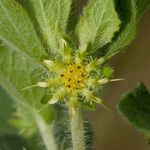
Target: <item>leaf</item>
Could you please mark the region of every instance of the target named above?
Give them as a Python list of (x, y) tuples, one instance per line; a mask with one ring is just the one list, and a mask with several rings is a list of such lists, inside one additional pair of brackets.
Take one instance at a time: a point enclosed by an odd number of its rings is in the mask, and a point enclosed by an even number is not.
[(29, 0), (16, 0), (25, 10), (28, 14), (30, 18), (30, 19), (32, 22), (34, 26), (34, 28), (36, 31), (42, 43), (43, 44), (44, 44), (42, 38), (42, 34), (40, 28), (34, 14), (33, 6), (32, 8), (31, 4), (27, 1)]
[(122, 22), (120, 29), (120, 30), (116, 35), (114, 39), (105, 49), (106, 56), (105, 57), (109, 59), (109, 58), (113, 56), (120, 51), (120, 49), (126, 46), (134, 39), (136, 32), (137, 21), (136, 16), (136, 6), (134, 0), (125, 0), (119, 1), (121, 0), (116, 0), (117, 11), (118, 11), (120, 18)]
[(32, 85), (36, 84), (38, 81), (42, 79), (42, 76), (45, 71), (45, 70), (42, 66), (31, 60), (22, 53), (11, 49), (5, 46), (2, 46), (0, 49), (0, 77), (5, 78), (1, 80), (7, 80), (9, 85), (9, 82), (17, 89), (19, 93), (23, 95), (25, 99), (25, 102), (30, 104), (32, 106), (37, 109), (42, 107), (40, 102), (43, 97), (45, 93), (43, 89), (37, 88), (32, 88), (27, 90), (21, 91), (22, 88)]
[(136, 88), (132, 91), (127, 94), (126, 94), (122, 97), (120, 102), (119, 105), (119, 109), (124, 116), (140, 131), (145, 134), (146, 137), (150, 139), (150, 95), (146, 88), (144, 84), (140, 83), (137, 88)]
[[(45, 93), (43, 89), (37, 88), (33, 88), (26, 90), (22, 92), (21, 89), (27, 86), (32, 85), (36, 83), (40, 80), (44, 70), (40, 65), (34, 62), (27, 58), (25, 57), (27, 56), (22, 54), (22, 53), (11, 50), (7, 47), (4, 46), (0, 48), (0, 85), (4, 88), (6, 92), (12, 92), (9, 94), (12, 100), (16, 99), (18, 103), (23, 103), (24, 107), (24, 104), (27, 105), (25, 108), (17, 104), (17, 115), (11, 122), (14, 125), (18, 128), (22, 130), (19, 131), (26, 136), (31, 136), (37, 132), (37, 127), (34, 116), (32, 114), (32, 110), (38, 110), (42, 108), (43, 106), (40, 101), (43, 97)], [(45, 123), (46, 124), (50, 124), (53, 119), (53, 109), (52, 107), (50, 108), (49, 106), (49, 109), (43, 110), (40, 115)], [(26, 107), (28, 107), (28, 104), (31, 108), (26, 109)], [(48, 123), (47, 119), (51, 119)], [(18, 97), (19, 96), (18, 95), (22, 97), (17, 99)], [(10, 88), (9, 86), (11, 86), (11, 90)], [(30, 111), (27, 109), (31, 109)]]
[[(34, 136), (30, 137), (29, 136), (25, 139), (20, 135), (18, 135), (18, 131), (10, 124), (10, 120), (14, 114), (15, 109), (15, 105), (16, 105), (10, 95), (7, 94), (5, 90), (0, 87), (0, 125), (0, 150), (19, 150), (23, 148), (23, 147), (29, 150), (34, 150), (32, 149), (41, 150), (45, 150), (43, 142), (42, 143), (41, 138), (37, 132)], [(32, 118), (28, 123), (27, 126), (22, 126), (22, 130), (28, 129), (26, 131), (26, 136), (29, 132), (30, 131), (31, 133), (31, 129), (29, 127), (34, 120), (33, 119), (31, 114), (25, 111), (25, 113), (24, 112), (24, 108), (21, 113), (20, 115), (22, 115), (22, 112), (28, 116), (25, 116), (24, 114), (24, 118)], [(36, 125), (33, 125), (34, 130), (38, 131)], [(23, 122), (22, 118), (19, 120)], [(21, 108), (19, 107), (21, 110), (22, 108), (21, 106)], [(51, 114), (50, 111), (49, 114)], [(18, 143), (20, 144), (15, 144)], [(47, 115), (48, 117), (48, 114)]]
[[(52, 130), (52, 126), (47, 124), (43, 119), (39, 113), (37, 113), (37, 111), (27, 103), (25, 103), (26, 100), (24, 98), (13, 85), (13, 84), (6, 79), (1, 75), (0, 78), (0, 84), (7, 93), (9, 96), (10, 94), (11, 99), (13, 99), (15, 103), (16, 103), (18, 108), (20, 108), (21, 111), (22, 109), (22, 113), (24, 113), (27, 117), (28, 118), (32, 118), (32, 122), (34, 122), (35, 127), (38, 128), (40, 134), (47, 149), (48, 150), (51, 148), (54, 150), (56, 150), (56, 146), (54, 140)], [(29, 123), (30, 125), (30, 122)]]
[[(42, 76), (46, 70), (36, 61), (32, 60), (32, 58), (37, 60), (41, 59), (42, 56), (46, 54), (34, 29), (29, 17), (22, 7), (18, 3), (13, 0), (8, 0), (4, 1), (0, 0), (0, 25), (1, 23), (0, 30), (0, 38), (4, 43), (0, 48), (0, 85), (6, 92), (10, 96), (14, 103), (17, 107), (19, 111), (20, 118), (26, 120), (24, 119), (30, 120), (23, 129), (27, 128), (31, 131), (31, 126), (38, 130), (48, 150), (49, 150), (50, 145), (55, 149), (55, 143), (53, 137), (51, 126), (47, 124), (44, 115), (40, 115), (36, 110), (42, 107), (40, 102), (43, 97), (45, 93), (44, 90), (38, 89), (31, 89), (21, 92), (21, 88), (37, 83), (37, 81), (41, 79)], [(48, 144), (47, 139), (51, 139)]]
[(137, 19), (140, 19), (145, 11), (149, 8), (150, 4), (150, 0), (135, 0), (136, 4), (137, 14)]
[(36, 59), (36, 60), (40, 60), (41, 56), (46, 55), (45, 51), (42, 46), (36, 32), (35, 31), (32, 23), (28, 15), (21, 5), (14, 0), (0, 0), (0, 40), (1, 40), (6, 44), (13, 49), (15, 49), (23, 52), (30, 57)]
[(113, 37), (115, 32), (119, 30), (120, 21), (117, 14), (115, 10), (114, 1), (112, 0), (90, 0), (88, 4), (85, 7), (83, 13), (77, 26), (76, 31), (78, 35), (80, 44), (79, 46), (82, 48), (87, 46), (92, 45), (92, 49), (95, 50), (111, 42), (111, 40)]
[(23, 149), (28, 150), (46, 150), (46, 149), (42, 143), (40, 138), (37, 136), (36, 136), (32, 138), (26, 139), (19, 135), (15, 134), (11, 135), (10, 133), (10, 135), (6, 135), (0, 138), (0, 150), (25, 150)]
[(141, 17), (145, 11), (149, 6), (150, 4), (150, 0), (116, 0), (116, 4), (118, 13), (120, 17), (122, 23), (120, 29), (120, 30), (116, 35), (114, 39), (108, 46), (104, 48), (105, 50), (105, 52), (103, 52), (107, 55), (105, 57), (108, 59), (113, 56), (119, 52), (120, 52), (121, 48), (122, 48), (128, 45), (134, 38), (136, 34), (136, 30), (138, 21)]
[(47, 47), (54, 51), (58, 49), (58, 42), (59, 38), (63, 37), (64, 33), (65, 34), (68, 18), (71, 10), (71, 6), (72, 0), (28, 0), (28, 1), (31, 5), (33, 7), (34, 13), (35, 16), (43, 34), (46, 41), (49, 47)]
[(14, 135), (6, 135), (1, 138), (0, 139), (0, 150), (17, 150), (28, 149), (29, 150), (29, 146), (28, 148), (27, 143), (25, 140), (26, 139), (21, 138), (20, 136)]
[[(5, 90), (7, 93), (9, 90), (9, 85), (11, 85), (14, 87), (11, 89), (15, 89), (17, 90), (11, 93), (12, 94), (18, 94), (22, 96), (22, 98), (18, 98), (19, 102), (25, 103), (27, 106), (31, 106), (31, 110), (34, 109), (38, 110), (42, 108), (43, 106), (40, 101), (42, 101), (41, 100), (45, 94), (44, 90), (43, 90), (39, 88), (33, 88), (23, 91), (21, 91), (21, 89), (27, 86), (35, 84), (40, 80), (41, 80), (43, 74), (44, 68), (35, 62), (29, 59), (25, 57), (27, 56), (17, 51), (10, 50), (8, 47), (4, 46), (0, 48), (0, 84)], [(14, 125), (19, 128), (21, 133), (27, 136), (31, 136), (37, 132), (37, 128), (35, 128), (36, 124), (30, 111), (26, 110), (25, 110), (21, 107), (17, 107), (17, 118), (14, 118), (13, 125)], [(46, 122), (48, 117), (48, 119), (53, 119), (52, 117), (53, 111), (52, 107), (48, 109), (50, 110), (44, 110), (42, 111), (47, 111), (47, 116), (43, 114), (42, 113), (42, 117)], [(13, 95), (15, 96), (11, 96), (12, 99), (15, 99), (17, 95)], [(49, 120), (50, 124), (51, 120)]]
[(7, 93), (3, 90), (1, 86), (0, 87), (0, 137), (6, 134), (14, 134), (15, 130), (14, 128), (10, 126), (9, 121), (11, 117), (15, 110), (15, 108), (9, 95), (7, 95)]
[(32, 138), (28, 138), (28, 139), (21, 136), (16, 133), (14, 134), (7, 134), (1, 137), (0, 140), (0, 150), (24, 150), (22, 149), (29, 150), (46, 150), (46, 149), (41, 141), (41, 137), (40, 139), (39, 135), (37, 135)]

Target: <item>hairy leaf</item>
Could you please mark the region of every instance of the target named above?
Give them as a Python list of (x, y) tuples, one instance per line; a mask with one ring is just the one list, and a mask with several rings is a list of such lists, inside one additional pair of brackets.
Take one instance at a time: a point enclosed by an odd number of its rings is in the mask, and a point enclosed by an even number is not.
[[(31, 112), (32, 112), (32, 109), (29, 110), (25, 109), (25, 107), (21, 105), (23, 104), (18, 104), (18, 108), (19, 108), (21, 112), (20, 112), (18, 117), (21, 117), (23, 114), (23, 118), (18, 119), (16, 123), (19, 121), (23, 123), (23, 124), (27, 123), (26, 126), (21, 126), (22, 128), (19, 135), (18, 134), (18, 130), (15, 129), (10, 123), (11, 123), (10, 120), (14, 114), (16, 102), (16, 98), (14, 102), (11, 95), (6, 92), (3, 88), (0, 87), (0, 111), (1, 109), (0, 118), (0, 150), (19, 150), (23, 148), (23, 147), (29, 150), (34, 150), (32, 149), (41, 150), (46, 150), (42, 140), (41, 139), (41, 135), (38, 133), (37, 133), (33, 136), (29, 136), (29, 133), (34, 130), (37, 131), (37, 126), (35, 123), (35, 118)], [(47, 115), (51, 114), (50, 110)], [(28, 120), (28, 122), (24, 122), (24, 120)], [(25, 135), (26, 138), (25, 139), (22, 137)], [(25, 134), (22, 133), (24, 130)], [(22, 136), (20, 134), (22, 134), (24, 135)], [(52, 134), (51, 131), (50, 134)], [(20, 144), (15, 144), (18, 143)]]
[(143, 133), (145, 134), (147, 138), (150, 138), (150, 95), (145, 86), (141, 82), (137, 88), (127, 94), (126, 94), (122, 97), (120, 102), (119, 105), (119, 109), (124, 116), (137, 128)]
[(109, 44), (107, 48), (105, 48), (106, 57), (109, 58), (113, 56), (120, 51), (120, 49), (126, 46), (127, 45), (134, 39), (136, 32), (137, 21), (136, 16), (136, 6), (134, 0), (125, 0), (119, 1), (121, 0), (116, 0), (116, 2), (117, 10), (120, 16), (122, 22), (120, 30), (116, 35), (116, 36), (110, 45)]
[(33, 137), (33, 138), (26, 139), (16, 133), (17, 134), (7, 134), (0, 138), (0, 150), (46, 150), (46, 149), (41, 141), (41, 140), (38, 135)]
[(0, 0), (0, 40), (2, 40), (2, 41), (13, 49), (19, 50), (26, 53), (27, 56), (28, 54), (31, 58), (35, 58), (36, 60), (40, 60), (40, 58), (42, 55), (46, 55), (46, 54), (35, 31), (30, 19), (28, 15), (19, 3), (18, 3), (14, 0)]
[(27, 147), (27, 141), (26, 143), (25, 139), (21, 138), (20, 136), (14, 135), (6, 135), (1, 138), (0, 139), (0, 150), (22, 150), (24, 148), (25, 149), (29, 149), (28, 145)]
[(37, 128), (40, 134), (43, 139), (43, 141), (47, 149), (48, 150), (51, 148), (54, 150), (56, 150), (56, 146), (53, 138), (52, 127), (52, 126), (47, 124), (43, 119), (39, 113), (32, 107), (27, 103), (25, 103), (26, 101), (25, 99), (20, 93), (13, 85), (9, 80), (4, 77), (5, 76), (0, 75), (0, 84), (3, 88), (3, 89), (7, 91), (8, 95), (10, 95), (11, 99), (13, 99), (17, 106), (21, 111), (27, 118), (31, 118), (32, 122), (28, 122), (30, 126), (30, 123), (33, 123), (35, 128)]
[(116, 4), (117, 10), (119, 14), (120, 18), (122, 22), (120, 30), (116, 35), (114, 39), (105, 49), (106, 58), (109, 58), (113, 56), (117, 53), (120, 52), (121, 48), (125, 47), (126, 46), (134, 39), (136, 32), (137, 24), (139, 19), (143, 14), (146, 9), (147, 9), (150, 4), (150, 0), (116, 0)]
[(44, 90), (42, 90), (38, 88), (32, 88), (27, 90), (21, 91), (21, 89), (35, 84), (42, 79), (42, 75), (44, 71), (44, 68), (35, 62), (26, 57), (27, 56), (20, 52), (19, 52), (4, 46), (3, 45), (0, 49), (0, 77), (4, 78), (4, 80), (9, 80), (7, 81), (13, 84), (13, 85), (18, 91), (20, 93), (25, 97), (25, 101), (27, 102), (35, 108), (41, 107), (41, 106), (40, 102), (44, 95)]
[(0, 85), (0, 137), (6, 134), (14, 134), (15, 131), (13, 127), (10, 126), (9, 121), (12, 116), (13, 112), (14, 114), (15, 108), (11, 99), (10, 98), (9, 94), (8, 96), (7, 94)]
[[(41, 59), (42, 56), (46, 54), (44, 50), (29, 18), (27, 14), (24, 10), (18, 3), (13, 0), (8, 0), (4, 1), (0, 0), (0, 25), (1, 23), (0, 30), (0, 38), (3, 42), (0, 48), (0, 83), (1, 87), (5, 90), (17, 106), (17, 110), (19, 111), (19, 116), (17, 115), (18, 119), (23, 119), (18, 123), (22, 123), (22, 129), (31, 134), (36, 132), (38, 128), (46, 147), (49, 147), (49, 143), (47, 142), (46, 137), (52, 141), (54, 140), (52, 137), (51, 130), (46, 122), (48, 116), (45, 116), (45, 114), (40, 114), (35, 111), (42, 107), (40, 102), (44, 95), (45, 91), (37, 88), (33, 89), (29, 89), (25, 91), (21, 91), (22, 88), (35, 84), (42, 79), (42, 75), (44, 74), (45, 70), (41, 65), (37, 63), (37, 61), (32, 60), (32, 58), (37, 60)], [(51, 116), (51, 109), (49, 113)], [(33, 132), (32, 129), (36, 130)], [(47, 133), (47, 135), (44, 134)], [(44, 125), (44, 130), (43, 128)], [(55, 148), (55, 144), (54, 145)]]
[[(8, 95), (15, 94), (15, 95), (10, 97), (13, 99), (13, 100), (17, 98), (17, 95), (21, 95), (22, 98), (18, 98), (19, 103), (23, 103), (23, 104), (31, 106), (31, 111), (35, 109), (38, 110), (42, 108), (43, 107), (40, 101), (41, 101), (45, 93), (43, 89), (37, 88), (33, 88), (23, 91), (21, 91), (22, 88), (35, 84), (40, 80), (42, 79), (42, 75), (44, 70), (40, 65), (33, 61), (32, 61), (25, 56), (27, 55), (25, 55), (20, 52), (13, 50), (12, 50), (5, 46), (4, 46), (0, 48), (0, 85), (4, 88), (6, 92), (10, 92), (9, 85), (13, 86), (12, 87), (11, 90), (16, 89), (15, 91), (10, 91), (12, 92)], [(34, 134), (37, 131), (35, 127), (36, 125), (36, 121), (35, 123), (34, 118), (31, 113), (31, 112), (17, 105), (17, 110), (16, 117), (14, 121), (12, 121), (13, 125), (14, 125), (20, 129), (21, 133), (27, 135), (25, 136), (30, 136)], [(49, 114), (45, 115), (42, 111), (42, 117), (47, 123), (47, 118), (52, 120), (53, 109), (49, 107), (49, 110), (45, 110)], [(48, 123), (52, 122), (50, 120)]]
[(64, 35), (66, 30), (67, 23), (71, 8), (71, 0), (28, 0), (31, 5), (32, 5), (37, 21), (38, 22), (45, 39), (50, 49), (51, 48), (53, 51), (58, 49), (58, 39)]
[(90, 0), (88, 4), (86, 5), (84, 9), (83, 14), (80, 19), (80, 21), (77, 27), (76, 31), (79, 37), (80, 46), (81, 48), (85, 47), (89, 45), (92, 45), (94, 51), (101, 47), (110, 42), (113, 37), (115, 32), (119, 30), (120, 21), (118, 18), (118, 16), (115, 10), (114, 1), (112, 0)]
[(137, 19), (140, 19), (141, 17), (145, 11), (145, 10), (149, 8), (150, 4), (150, 0), (135, 0), (136, 4), (137, 14)]

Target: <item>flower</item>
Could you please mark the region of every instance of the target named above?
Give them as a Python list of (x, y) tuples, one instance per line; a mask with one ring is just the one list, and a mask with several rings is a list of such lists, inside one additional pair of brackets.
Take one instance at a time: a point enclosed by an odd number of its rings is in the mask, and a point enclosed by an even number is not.
[(81, 49), (77, 50), (73, 50), (66, 44), (65, 40), (62, 40), (62, 44), (61, 49), (51, 60), (48, 59), (43, 61), (44, 66), (46, 66), (49, 71), (49, 77), (47, 77), (44, 81), (40, 82), (39, 82), (35, 85), (42, 88), (48, 88), (51, 93), (51, 98), (49, 98), (48, 104), (53, 104), (57, 102), (64, 101), (67, 105), (71, 104), (75, 110), (77, 106), (81, 103), (85, 105), (93, 106), (95, 102), (106, 108), (104, 104), (103, 105), (103, 101), (99, 96), (99, 92), (102, 86), (107, 83), (111, 81), (117, 81), (121, 79), (110, 79), (113, 71), (112, 68), (104, 66), (105, 59), (103, 57), (101, 58), (94, 58), (88, 55), (87, 51)]

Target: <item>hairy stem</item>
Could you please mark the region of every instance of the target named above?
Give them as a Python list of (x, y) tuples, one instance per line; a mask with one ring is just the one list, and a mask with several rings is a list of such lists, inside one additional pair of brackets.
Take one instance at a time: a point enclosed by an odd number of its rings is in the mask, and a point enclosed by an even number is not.
[(72, 138), (73, 150), (84, 150), (86, 149), (85, 146), (84, 130), (83, 126), (82, 113), (81, 108), (78, 107), (75, 111), (71, 111), (74, 109), (70, 108), (70, 120), (71, 130)]
[(36, 115), (36, 119), (40, 134), (41, 134), (44, 144), (47, 150), (57, 150), (57, 147), (54, 139), (53, 132), (53, 126), (51, 125), (47, 125), (41, 117)]

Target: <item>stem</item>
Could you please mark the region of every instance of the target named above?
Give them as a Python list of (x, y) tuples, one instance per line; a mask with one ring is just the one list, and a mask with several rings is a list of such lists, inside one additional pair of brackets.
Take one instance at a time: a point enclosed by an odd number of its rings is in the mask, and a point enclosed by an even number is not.
[(47, 150), (57, 150), (57, 147), (54, 139), (53, 132), (53, 125), (47, 125), (42, 118), (38, 115), (36, 115), (36, 120), (39, 130), (40, 133), (42, 137), (44, 143)]
[(80, 107), (77, 107), (75, 111), (73, 111), (73, 108), (71, 108), (69, 109), (70, 113), (70, 120), (71, 128), (72, 138), (73, 150), (85, 150), (85, 143), (84, 132), (83, 123), (82, 116), (82, 112)]

